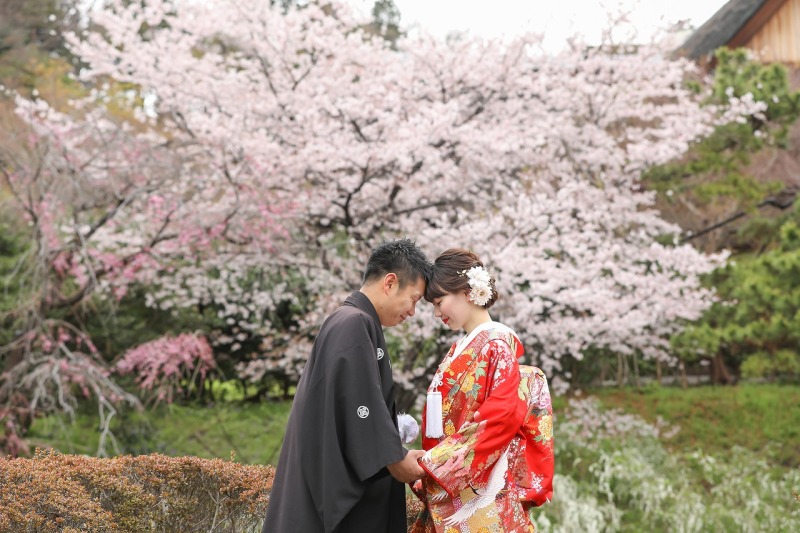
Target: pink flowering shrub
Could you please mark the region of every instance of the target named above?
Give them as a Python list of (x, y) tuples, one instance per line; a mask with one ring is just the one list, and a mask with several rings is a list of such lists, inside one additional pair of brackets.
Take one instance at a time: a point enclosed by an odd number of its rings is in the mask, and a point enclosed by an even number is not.
[(143, 389), (154, 393), (156, 402), (165, 401), (171, 404), (176, 393), (187, 393), (191, 390), (201, 389), (209, 372), (216, 368), (216, 364), (211, 346), (204, 336), (186, 333), (176, 336), (166, 336), (140, 345), (126, 352), (122, 359), (115, 366), (115, 370), (122, 375), (135, 373), (138, 385)]

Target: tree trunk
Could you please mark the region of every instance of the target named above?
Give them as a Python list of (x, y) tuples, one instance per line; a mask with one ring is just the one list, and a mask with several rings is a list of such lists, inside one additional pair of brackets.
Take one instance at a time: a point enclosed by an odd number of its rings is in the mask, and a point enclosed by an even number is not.
[(734, 384), (734, 379), (727, 367), (724, 361), (723, 354), (718, 351), (711, 360), (710, 369), (710, 376), (712, 384), (723, 385), (730, 385)]
[(660, 360), (656, 360), (656, 379), (659, 386), (663, 385), (662, 384), (662, 369), (661, 362)]
[(605, 385), (608, 362), (606, 358), (607, 357), (603, 357), (600, 363), (600, 367), (599, 386), (603, 386)]
[(570, 383), (571, 381), (571, 388), (578, 388), (578, 368), (579, 368), (577, 359), (573, 359), (572, 369)]
[(688, 387), (688, 378), (686, 372), (685, 365), (683, 361), (681, 361), (679, 365), (680, 376), (681, 380), (681, 385), (683, 389), (687, 389)]

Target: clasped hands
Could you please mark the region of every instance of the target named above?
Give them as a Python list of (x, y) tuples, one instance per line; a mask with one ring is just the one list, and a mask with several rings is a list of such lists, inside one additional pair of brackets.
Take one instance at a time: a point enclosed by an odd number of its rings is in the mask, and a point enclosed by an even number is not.
[[(426, 476), (427, 472), (419, 465), (419, 459), (425, 454), (425, 450), (410, 450), (407, 454), (405, 458), (401, 461), (387, 465), (389, 472), (394, 478), (403, 483), (412, 483)], [(477, 410), (473, 416), (473, 422), (478, 423), (483, 419)]]
[(411, 483), (426, 476), (426, 471), (420, 465), (418, 461), (426, 452), (422, 450), (410, 450), (403, 460), (387, 465), (388, 472), (397, 480), (403, 483)]

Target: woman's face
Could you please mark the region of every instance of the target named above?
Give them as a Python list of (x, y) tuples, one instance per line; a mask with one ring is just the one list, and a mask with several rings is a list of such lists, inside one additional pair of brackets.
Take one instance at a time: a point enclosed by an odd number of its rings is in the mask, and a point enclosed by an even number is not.
[(436, 298), (432, 302), (435, 317), (441, 319), (444, 324), (453, 331), (462, 330), (472, 314), (478, 308), (469, 301), (466, 291), (458, 293), (448, 293), (441, 297)]

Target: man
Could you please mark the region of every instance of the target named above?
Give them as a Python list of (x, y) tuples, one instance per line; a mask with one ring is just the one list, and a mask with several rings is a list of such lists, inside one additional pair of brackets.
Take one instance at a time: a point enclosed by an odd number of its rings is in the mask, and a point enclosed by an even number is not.
[(316, 339), (296, 392), (269, 501), (263, 533), (405, 533), (405, 484), (423, 478), (424, 472), (416, 460), (424, 453), (420, 450), (408, 451), (403, 448), (398, 431), (391, 364), (381, 326), (392, 327), (414, 315), (417, 302), (423, 297), (431, 266), (422, 251), (407, 238), (383, 243), (373, 250), (364, 273), (362, 287), (350, 295), (341, 306), (325, 320)]

